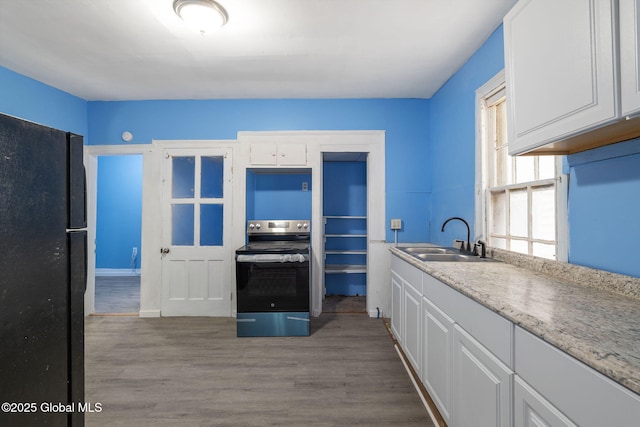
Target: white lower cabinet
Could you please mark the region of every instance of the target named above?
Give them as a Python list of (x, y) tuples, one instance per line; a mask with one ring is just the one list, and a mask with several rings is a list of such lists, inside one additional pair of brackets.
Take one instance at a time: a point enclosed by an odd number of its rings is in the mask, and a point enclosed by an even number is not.
[(514, 375), (514, 427), (576, 427), (576, 425), (522, 379), (518, 375)]
[(420, 292), (409, 283), (405, 281), (404, 286), (404, 307), (403, 311), (404, 339), (403, 348), (407, 357), (418, 375), (421, 376), (421, 304), (422, 296)]
[[(555, 408), (569, 420), (582, 427), (599, 427), (603, 426), (632, 427), (640, 425), (640, 396), (632, 392), (564, 352), (517, 326), (515, 332), (515, 357), (518, 376)], [(574, 425), (561, 423), (547, 425)]]
[(402, 313), (402, 301), (403, 285), (402, 278), (394, 271), (392, 271), (391, 276), (391, 329), (398, 342), (403, 343), (403, 332), (401, 319)]
[(452, 366), (454, 321), (437, 307), (426, 297), (422, 297), (422, 374), (421, 379), (424, 385), (446, 423), (451, 424), (452, 384)]
[(454, 402), (453, 425), (458, 426), (491, 427), (509, 427), (511, 422), (511, 386), (513, 373), (510, 369), (483, 346), (459, 326), (455, 324), (454, 329), (453, 382)]
[(391, 257), (391, 294), (392, 300), (391, 329), (448, 426), (453, 427), (560, 427), (565, 426), (596, 427), (605, 426), (628, 427), (640, 425), (640, 395), (636, 394), (506, 319), (396, 256)]

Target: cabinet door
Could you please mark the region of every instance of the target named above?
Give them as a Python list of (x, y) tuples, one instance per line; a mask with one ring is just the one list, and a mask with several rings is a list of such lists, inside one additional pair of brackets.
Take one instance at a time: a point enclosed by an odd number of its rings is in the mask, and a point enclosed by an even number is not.
[(620, 49), (621, 93), (622, 115), (625, 116), (637, 114), (640, 110), (640, 36), (638, 23), (640, 19), (640, 0), (620, 0)]
[(307, 159), (306, 144), (278, 144), (278, 164), (284, 166), (303, 166), (307, 164)]
[(404, 305), (403, 309), (404, 335), (404, 339), (403, 348), (407, 357), (418, 375), (421, 376), (421, 359), (420, 355), (421, 349), (421, 305), (422, 295), (408, 283), (404, 282)]
[(391, 328), (397, 340), (401, 343), (403, 342), (402, 331), (402, 298), (403, 288), (402, 279), (397, 274), (392, 271), (391, 276), (391, 295), (392, 303), (391, 324)]
[(507, 86), (509, 154), (518, 154), (618, 120), (616, 70), (614, 51), (613, 22), (614, 0), (520, 0), (504, 18), (505, 67)]
[(423, 330), (422, 341), (422, 381), (441, 414), (447, 424), (450, 424), (452, 395), (452, 370), (453, 334), (454, 322), (428, 299), (423, 296), (422, 301)]
[(250, 162), (252, 165), (256, 165), (275, 166), (277, 163), (277, 147), (275, 143), (258, 143), (250, 145)]
[(454, 387), (454, 403), (452, 425), (457, 426), (492, 427), (506, 427), (510, 425), (512, 396), (511, 383), (512, 371), (458, 325), (454, 325), (454, 364), (453, 369)]
[(576, 425), (539, 394), (517, 375), (514, 376), (514, 427), (575, 427)]
[(516, 326), (515, 333), (515, 362), (519, 376), (556, 408), (581, 427), (624, 426), (637, 426), (640, 419), (640, 396), (610, 379), (536, 336)]

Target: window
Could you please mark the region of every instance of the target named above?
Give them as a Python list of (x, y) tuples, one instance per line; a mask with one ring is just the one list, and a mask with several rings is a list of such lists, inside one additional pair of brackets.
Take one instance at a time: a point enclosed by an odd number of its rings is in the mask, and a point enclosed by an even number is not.
[(477, 205), (478, 209), (476, 221), (482, 228), (482, 234), (488, 246), (551, 259), (566, 259), (565, 249), (560, 238), (565, 227), (562, 221), (566, 221), (566, 202), (558, 202), (566, 199), (566, 191), (562, 183), (561, 168), (561, 158), (556, 156), (508, 156), (507, 103), (503, 71), (476, 92), (477, 107), (478, 143)]

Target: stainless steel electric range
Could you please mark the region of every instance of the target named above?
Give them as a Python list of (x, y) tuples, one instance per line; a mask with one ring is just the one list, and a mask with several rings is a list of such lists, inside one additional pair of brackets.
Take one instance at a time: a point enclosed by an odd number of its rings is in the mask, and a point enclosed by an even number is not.
[(252, 220), (247, 223), (247, 244), (236, 251), (237, 313), (237, 336), (308, 336), (310, 320), (310, 220)]

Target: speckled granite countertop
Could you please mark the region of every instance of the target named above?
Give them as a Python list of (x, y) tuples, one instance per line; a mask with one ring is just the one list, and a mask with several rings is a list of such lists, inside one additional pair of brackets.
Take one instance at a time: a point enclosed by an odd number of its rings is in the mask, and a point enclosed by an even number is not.
[(391, 248), (392, 253), (469, 297), (633, 391), (640, 395), (640, 297), (640, 279), (558, 262), (511, 254), (504, 251), (490, 250), (492, 257), (503, 262), (423, 262), (396, 248)]

